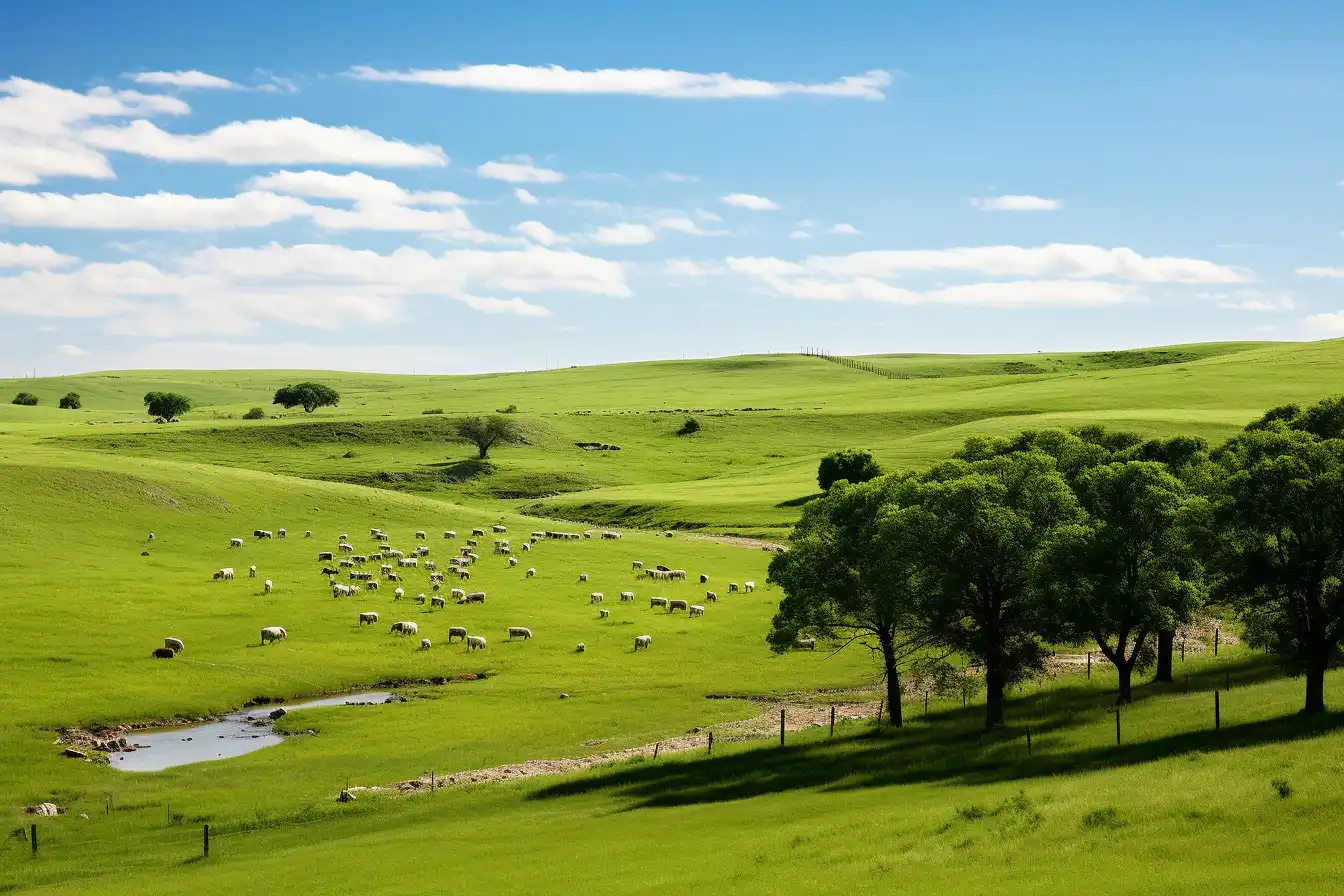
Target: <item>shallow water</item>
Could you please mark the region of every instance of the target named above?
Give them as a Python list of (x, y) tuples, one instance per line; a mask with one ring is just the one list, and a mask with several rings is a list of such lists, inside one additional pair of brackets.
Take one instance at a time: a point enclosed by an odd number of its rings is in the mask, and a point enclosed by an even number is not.
[(238, 756), (281, 743), (285, 738), (273, 732), (269, 714), (279, 707), (291, 712), (318, 707), (381, 704), (390, 696), (391, 692), (371, 692), (325, 698), (293, 704), (268, 705), (227, 715), (220, 720), (187, 727), (168, 729), (147, 729), (126, 734), (128, 743), (138, 746), (136, 750), (108, 754), (111, 766), (124, 771), (157, 771), (177, 766)]

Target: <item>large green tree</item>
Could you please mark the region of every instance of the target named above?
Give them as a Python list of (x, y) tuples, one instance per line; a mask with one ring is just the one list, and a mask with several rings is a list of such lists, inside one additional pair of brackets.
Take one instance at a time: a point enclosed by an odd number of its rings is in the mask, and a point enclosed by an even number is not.
[(1223, 471), (1214, 502), (1216, 565), (1221, 576), (1219, 592), (1241, 611), (1249, 644), (1271, 650), (1306, 679), (1304, 714), (1323, 713), (1325, 671), (1339, 661), (1344, 633), (1344, 434), (1344, 399), (1330, 399), (1304, 411), (1291, 407), (1274, 409), (1215, 452), (1214, 458)]
[(510, 418), (498, 415), (463, 418), (458, 424), (457, 431), (459, 438), (475, 445), (478, 450), (478, 459), (487, 459), (489, 450), (497, 444), (521, 441), (522, 435), (520, 427)]
[(1088, 468), (1071, 484), (1087, 516), (1075, 524), (1059, 528), (1050, 542), (1043, 574), (1049, 614), (1060, 626), (1058, 634), (1067, 638), (1090, 637), (1118, 671), (1117, 704), (1131, 702), (1133, 670), (1147, 659), (1152, 635), (1172, 631), (1203, 602), (1202, 571), (1192, 530), (1201, 518), (1204, 502), (1189, 495), (1183, 483), (1160, 462), (1129, 460)]
[(178, 393), (153, 391), (145, 394), (143, 401), (150, 416), (170, 420), (179, 417), (191, 410), (193, 406), (191, 400), (187, 397)]
[(276, 391), (272, 404), (278, 404), (287, 409), (302, 406), (307, 413), (311, 413), (320, 407), (337, 406), (340, 400), (340, 394), (334, 389), (321, 383), (311, 382), (303, 382), (296, 384), (288, 385)]
[(932, 469), (919, 489), (917, 498), (893, 512), (902, 531), (917, 535), (919, 572), (918, 624), (942, 645), (977, 660), (985, 671), (987, 729), (1003, 725), (1006, 688), (1041, 667), (1046, 656), (1041, 637), (1047, 626), (1038, 584), (1045, 547), (1060, 527), (1077, 521), (1082, 515), (1074, 494), (1049, 455), (1033, 450), (996, 455), (973, 461), (952, 461)]
[(929, 642), (914, 617), (915, 589), (912, 545), (893, 511), (910, 488), (910, 480), (889, 477), (864, 484), (835, 486), (823, 497), (808, 504), (793, 531), (791, 549), (773, 557), (768, 579), (785, 591), (767, 639), (775, 651), (788, 650), (803, 634), (838, 639), (842, 648), (857, 643), (873, 650), (880, 661), (886, 692), (887, 719), (895, 726), (902, 725), (901, 666)]
[(853, 483), (863, 483), (874, 479), (882, 474), (881, 468), (870, 451), (859, 449), (843, 449), (824, 456), (820, 461), (818, 471), (818, 485), (824, 491), (829, 490), (835, 482), (843, 480)]

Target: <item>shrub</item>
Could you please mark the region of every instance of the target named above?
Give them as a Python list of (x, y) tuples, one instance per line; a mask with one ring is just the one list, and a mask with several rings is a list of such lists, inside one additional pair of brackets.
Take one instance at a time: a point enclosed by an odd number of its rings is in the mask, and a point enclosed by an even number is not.
[(501, 409), (497, 409), (497, 412), (501, 414), (511, 414), (517, 412), (517, 404), (511, 404), (506, 407)]
[(693, 417), (688, 417), (680, 429), (675, 433), (678, 435), (689, 435), (697, 433), (701, 427), (698, 421)]
[(431, 409), (426, 409), (422, 411), (422, 415), (439, 415), (443, 414), (443, 408), (433, 408)]
[(59, 400), (59, 409), (81, 409), (81, 399), (79, 393), (69, 392)]
[(23, 406), (36, 406), (39, 400), (35, 394), (24, 391), (18, 393), (12, 401), (12, 404)]
[(1276, 792), (1281, 799), (1287, 799), (1292, 796), (1294, 791), (1290, 783), (1285, 780), (1279, 779), (1271, 780), (1271, 786)]
[(242, 415), (242, 419), (249, 420), (258, 420), (266, 418), (266, 413), (264, 409), (260, 407), (253, 407)]
[(1123, 826), (1123, 822), (1119, 818), (1117, 810), (1113, 807), (1106, 807), (1087, 812), (1082, 818), (1082, 826), (1086, 829), (1114, 829)]
[(823, 457), (818, 467), (818, 482), (821, 489), (826, 492), (836, 481), (843, 480), (855, 484), (869, 481), (881, 475), (882, 471), (870, 451), (858, 449), (844, 449)]

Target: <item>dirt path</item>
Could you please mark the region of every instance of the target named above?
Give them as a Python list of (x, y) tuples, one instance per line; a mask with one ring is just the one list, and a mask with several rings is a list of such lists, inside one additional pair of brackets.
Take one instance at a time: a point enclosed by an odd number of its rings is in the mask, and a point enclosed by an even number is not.
[[(422, 790), (511, 780), (583, 770), (628, 760), (632, 758), (707, 749), (709, 729), (696, 729), (691, 732), (651, 744), (575, 758), (534, 760), (454, 773), (444, 776), (428, 775), (384, 787), (351, 787), (347, 792), (355, 798), (362, 792), (414, 793)], [(759, 702), (766, 708), (756, 717), (714, 726), (713, 731), (716, 742), (752, 740), (778, 735), (779, 710), (785, 710), (785, 731), (796, 731), (829, 725), (830, 705)], [(874, 719), (879, 708), (879, 701), (835, 703), (837, 720)]]
[(682, 536), (685, 540), (714, 542), (742, 548), (772, 551), (780, 551), (787, 550), (787, 546), (780, 543), (765, 540), (732, 535), (703, 533), (690, 533)]

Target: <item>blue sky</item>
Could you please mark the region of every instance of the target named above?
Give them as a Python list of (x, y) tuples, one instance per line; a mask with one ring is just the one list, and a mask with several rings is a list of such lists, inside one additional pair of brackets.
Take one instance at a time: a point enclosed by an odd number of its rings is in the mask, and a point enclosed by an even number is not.
[(439, 3), (74, 3), (12, 9), (0, 34), (0, 330), (6, 337), (0, 376), (133, 367), (313, 367), (418, 372), (462, 372), (823, 347), (837, 353), (1067, 350), (1226, 339), (1308, 339), (1344, 335), (1344, 9), (1332, 4), (823, 3), (511, 4), (498, 10)]

